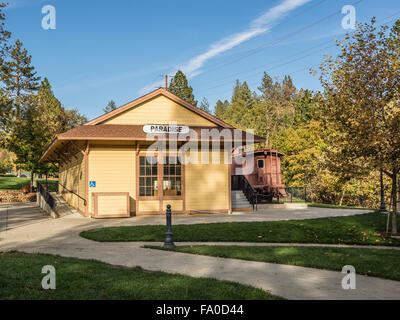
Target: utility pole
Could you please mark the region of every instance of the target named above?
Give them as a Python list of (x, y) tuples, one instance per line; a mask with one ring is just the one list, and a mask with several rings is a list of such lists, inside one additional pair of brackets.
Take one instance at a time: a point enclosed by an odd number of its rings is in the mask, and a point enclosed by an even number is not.
[[(169, 75), (167, 74), (163, 75), (160, 75), (160, 76), (165, 78), (165, 90), (168, 90), (168, 83)], [(172, 74), (171, 77), (173, 78)]]
[[(165, 90), (168, 90), (168, 74), (164, 74), (166, 75), (162, 75), (160, 76), (165, 78)], [(161, 85), (160, 88), (162, 87)]]

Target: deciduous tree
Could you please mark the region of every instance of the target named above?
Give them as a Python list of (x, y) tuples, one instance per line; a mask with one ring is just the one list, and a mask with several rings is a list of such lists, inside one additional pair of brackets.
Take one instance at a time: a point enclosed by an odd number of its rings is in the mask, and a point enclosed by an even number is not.
[(377, 169), (383, 168), (385, 172), (392, 180), (392, 201), (394, 208), (392, 223), (392, 234), (397, 233), (396, 216), (396, 202), (397, 180), (400, 169), (400, 26), (400, 19), (389, 32), (387, 27), (376, 28), (374, 18), (370, 24), (359, 24), (357, 31), (352, 35), (347, 35), (344, 41), (337, 42), (341, 51), (337, 58), (327, 57), (321, 66), (321, 74), (320, 79), (325, 91), (325, 100), (322, 106), (321, 114), (326, 129), (333, 133), (330, 137), (330, 152), (337, 155), (335, 159), (348, 167), (352, 165)]

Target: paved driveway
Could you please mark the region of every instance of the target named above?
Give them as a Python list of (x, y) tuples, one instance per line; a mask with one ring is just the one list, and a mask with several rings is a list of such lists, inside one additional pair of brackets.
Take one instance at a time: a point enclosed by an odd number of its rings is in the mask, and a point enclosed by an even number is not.
[[(142, 248), (143, 243), (100, 243), (78, 237), (81, 231), (102, 226), (157, 224), (164, 223), (164, 217), (138, 217), (127, 219), (103, 220), (93, 220), (76, 215), (71, 215), (58, 219), (39, 219), (34, 223), (23, 225), (0, 233), (0, 251), (17, 250), (30, 253), (42, 253), (57, 254), (63, 256), (98, 260), (111, 264), (130, 267), (137, 266), (150, 270), (184, 274), (196, 277), (210, 277), (218, 279), (235, 281), (267, 290), (276, 295), (291, 299), (400, 299), (400, 282), (363, 276), (357, 276), (357, 290), (343, 290), (341, 286), (343, 275), (339, 272), (292, 266), (203, 256), (172, 252), (161, 251)], [(217, 222), (230, 221), (264, 221), (295, 218), (309, 218), (366, 213), (365, 211), (310, 208), (301, 212), (296, 210), (264, 210), (264, 212), (227, 215), (203, 216), (174, 216), (174, 223), (179, 224)]]
[(0, 205), (0, 232), (24, 226), (29, 225), (33, 223), (39, 223), (48, 220), (49, 218), (41, 209), (37, 207), (36, 203), (18, 203), (16, 204), (4, 204)]

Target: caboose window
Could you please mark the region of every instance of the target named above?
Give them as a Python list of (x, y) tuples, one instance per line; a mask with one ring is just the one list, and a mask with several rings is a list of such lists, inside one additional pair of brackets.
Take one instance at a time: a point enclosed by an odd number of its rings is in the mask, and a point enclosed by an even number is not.
[(263, 159), (259, 159), (257, 162), (257, 167), (260, 168), (264, 168), (264, 160)]

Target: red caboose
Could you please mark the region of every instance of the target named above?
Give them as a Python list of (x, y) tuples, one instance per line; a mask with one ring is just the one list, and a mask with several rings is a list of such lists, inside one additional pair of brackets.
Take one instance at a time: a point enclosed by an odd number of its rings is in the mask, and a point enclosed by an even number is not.
[[(264, 149), (245, 153), (247, 152), (240, 148), (233, 151), (232, 171), (231, 169), (232, 179), (232, 190), (242, 190), (243, 176), (257, 193), (264, 196), (263, 198), (268, 201), (272, 201), (272, 199), (286, 196), (285, 187), (282, 183), (281, 162), (281, 158), (285, 155), (273, 149)], [(240, 158), (244, 159), (245, 154), (247, 159), (243, 164)]]

